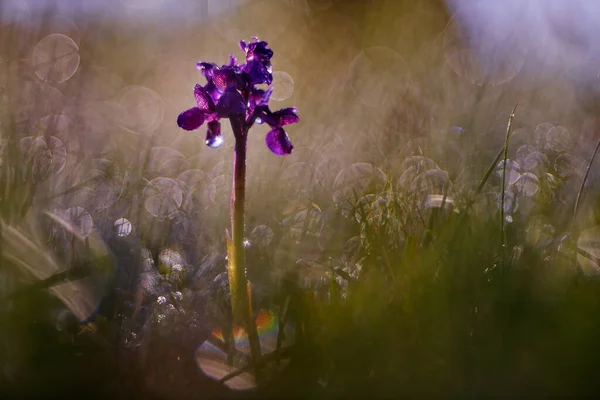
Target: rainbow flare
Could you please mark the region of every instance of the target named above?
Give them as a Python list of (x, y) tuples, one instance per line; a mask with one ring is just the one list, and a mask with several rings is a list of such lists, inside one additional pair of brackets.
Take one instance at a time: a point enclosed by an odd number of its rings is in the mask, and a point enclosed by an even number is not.
[[(255, 320), (262, 349), (264, 353), (269, 353), (275, 351), (279, 329), (279, 316), (273, 311), (268, 311), (261, 309)], [(245, 329), (239, 326), (234, 326), (233, 331), (235, 347), (244, 354), (250, 354), (250, 348)], [(221, 328), (216, 327), (211, 334), (217, 339), (224, 343), (224, 336)], [(289, 336), (294, 332), (286, 325), (286, 334), (285, 343), (289, 343), (293, 337)]]

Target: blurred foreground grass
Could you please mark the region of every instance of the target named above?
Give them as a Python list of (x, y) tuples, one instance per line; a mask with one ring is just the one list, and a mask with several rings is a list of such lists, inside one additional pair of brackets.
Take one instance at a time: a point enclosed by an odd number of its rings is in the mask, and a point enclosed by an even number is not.
[[(559, 395), (571, 397), (596, 394), (600, 327), (598, 188), (597, 167), (591, 166), (573, 228), (574, 205), (597, 138), (590, 95), (565, 74), (542, 79), (529, 64), (481, 72), (462, 52), (465, 46), (440, 2), (284, 2), (250, 2), (214, 17), (202, 1), (174, 26), (159, 18), (130, 18), (115, 11), (97, 18), (31, 14), (3, 23), (0, 58), (0, 258), (0, 397), (12, 398), (64, 396), (158, 398), (230, 397), (319, 398), (421, 396)], [(259, 128), (249, 142), (247, 233), (248, 272), (265, 352), (283, 346), (286, 360), (270, 362), (268, 387), (244, 391), (235, 390), (254, 386), (248, 373), (223, 385), (210, 378), (228, 373), (217, 346), (230, 323), (224, 239), (231, 177), (231, 131), (222, 150), (205, 148), (202, 134), (177, 130), (175, 116), (190, 105), (192, 84), (201, 79), (194, 67), (196, 60), (228, 60), (222, 50), (257, 33), (277, 54), (274, 97), (285, 106), (298, 105), (302, 123), (290, 135), (296, 147), (292, 156), (280, 159), (268, 153)], [(510, 109), (519, 101), (506, 161), (494, 166), (480, 193), (475, 192), (503, 142)], [(504, 164), (506, 235), (503, 240), (500, 207)], [(238, 349), (245, 350), (243, 336), (235, 330)]]

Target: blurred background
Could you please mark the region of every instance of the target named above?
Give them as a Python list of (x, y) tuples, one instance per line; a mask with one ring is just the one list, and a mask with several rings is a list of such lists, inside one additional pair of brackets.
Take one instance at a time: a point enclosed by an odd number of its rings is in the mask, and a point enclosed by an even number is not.
[[(599, 389), (595, 380), (600, 292), (595, 277), (600, 270), (599, 175), (593, 164), (600, 106), (599, 4), (592, 0), (109, 0), (0, 0), (0, 398), (77, 396), (162, 399), (269, 396), (323, 398), (353, 395), (591, 395)], [(287, 129), (295, 150), (287, 157), (273, 156), (264, 144), (267, 127), (256, 124), (249, 136), (246, 217), (247, 266), (263, 350), (291, 344), (290, 363), (272, 366), (268, 387), (257, 389), (249, 372), (220, 385), (217, 381), (230, 371), (218, 343), (230, 323), (224, 235), (229, 222), (233, 137), (229, 124), (222, 124), (226, 143), (216, 150), (204, 145), (204, 129), (187, 133), (176, 126), (177, 115), (194, 105), (193, 86), (205, 80), (194, 67), (198, 60), (226, 64), (230, 53), (244, 59), (237, 43), (257, 35), (274, 50), (272, 108), (299, 107), (300, 123)], [(505, 161), (495, 158), (504, 143), (511, 110), (518, 102)], [(235, 336), (238, 348), (246, 349), (242, 333)]]

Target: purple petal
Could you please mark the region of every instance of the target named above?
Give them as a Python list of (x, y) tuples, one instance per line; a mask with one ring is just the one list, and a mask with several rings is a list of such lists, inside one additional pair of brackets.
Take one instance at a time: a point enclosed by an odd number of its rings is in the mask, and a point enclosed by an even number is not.
[(269, 132), (266, 137), (265, 141), (267, 146), (274, 154), (279, 155), (284, 155), (291, 154), (293, 147), (289, 138), (286, 132), (280, 127), (276, 127)]
[(178, 116), (177, 121), (178, 126), (185, 130), (190, 131), (197, 129), (204, 123), (205, 115), (203, 111), (196, 107), (190, 109), (183, 112)]
[(206, 135), (205, 144), (210, 147), (215, 148), (219, 147), (223, 142), (223, 138), (221, 134), (221, 127), (219, 121), (210, 121), (207, 125), (208, 127)]
[(256, 108), (255, 114), (257, 119), (260, 119), (261, 122), (267, 124), (273, 128), (278, 127), (280, 127), (276, 124), (279, 123), (277, 119), (273, 117), (273, 113), (269, 110), (267, 106), (261, 106)]
[(279, 127), (299, 122), (299, 118), (297, 114), (297, 108), (285, 108), (280, 110), (273, 112), (272, 116), (278, 121), (276, 126), (280, 126)]
[(238, 65), (237, 60), (233, 54), (230, 54), (229, 58), (230, 62), (229, 63), (229, 67), (237, 67)]
[(197, 106), (199, 109), (205, 112), (209, 112), (214, 110), (214, 103), (209, 93), (200, 85), (196, 83), (194, 90), (194, 95), (196, 100)]
[(266, 71), (265, 78), (265, 82), (267, 85), (271, 85), (273, 81), (272, 70), (272, 68), (270, 64), (269, 64), (267, 68), (265, 69)]
[(257, 105), (261, 106), (268, 105), (269, 101), (274, 89), (272, 88), (274, 87), (269, 87), (269, 88), (264, 94), (260, 101)]
[(220, 98), (216, 106), (216, 110), (220, 118), (228, 118), (232, 115), (243, 115), (246, 110), (246, 105), (242, 96), (238, 91), (232, 88), (228, 88), (223, 94)]
[(217, 103), (223, 91), (219, 91), (212, 80), (211, 80), (204, 86), (204, 90), (209, 94), (213, 102), (213, 104)]
[(247, 45), (245, 50), (246, 52), (246, 57), (247, 61), (255, 60), (262, 61), (269, 61), (273, 55), (273, 51), (267, 47), (268, 43), (263, 41), (258, 41), (258, 38), (253, 38), (253, 41)]
[(216, 71), (213, 75), (213, 83), (218, 90), (223, 91), (226, 89), (227, 85), (227, 73), (224, 71)]
[(272, 74), (268, 70), (267, 66), (260, 62), (255, 60), (250, 60), (243, 66), (243, 71), (247, 73), (249, 78), (249, 83), (252, 85), (262, 84), (265, 83), (270, 84), (272, 81)]
[(253, 87), (250, 87), (249, 100), (250, 103), (256, 106), (261, 100), (265, 94), (264, 90)]
[(252, 107), (259, 107), (267, 105), (269, 101), (271, 95), (273, 91), (272, 87), (266, 90), (259, 89), (251, 89), (250, 96), (250, 102), (252, 105)]
[(236, 68), (231, 67), (227, 66), (223, 66), (218, 70), (214, 71), (213, 76), (213, 81), (216, 87), (221, 91), (223, 91), (228, 88), (235, 88), (241, 90), (243, 86), (243, 83), (240, 76), (236, 73)]
[(247, 45), (245, 41), (244, 40), (240, 40), (239, 45), (242, 51), (246, 52), (247, 48)]
[(212, 78), (214, 70), (218, 68), (216, 64), (207, 62), (198, 62), (196, 65), (196, 69), (200, 70), (207, 80), (213, 79)]

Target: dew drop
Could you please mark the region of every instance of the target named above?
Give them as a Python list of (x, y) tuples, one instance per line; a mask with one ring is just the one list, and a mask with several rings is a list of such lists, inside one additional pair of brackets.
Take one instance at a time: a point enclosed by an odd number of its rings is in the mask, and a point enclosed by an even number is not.
[(548, 131), (546, 135), (546, 139), (548, 143), (548, 147), (554, 151), (558, 152), (562, 152), (566, 150), (570, 147), (571, 137), (569, 131), (565, 128), (561, 126), (554, 126)]
[(273, 82), (272, 86), (273, 88), (273, 92), (270, 98), (279, 102), (288, 98), (292, 95), (294, 88), (294, 82), (290, 75), (285, 72), (281, 71), (277, 71), (273, 73)]
[(221, 146), (224, 142), (223, 136), (221, 135), (215, 135), (209, 139), (205, 140), (205, 144), (210, 147), (213, 148), (217, 148)]
[(72, 77), (78, 69), (80, 61), (79, 49), (76, 43), (69, 37), (63, 34), (56, 33), (47, 36), (38, 43), (34, 49), (33, 54), (33, 64), (36, 75), (41, 79), (47, 82), (54, 83), (61, 83), (66, 81)]
[(120, 218), (116, 220), (114, 224), (116, 233), (118, 237), (123, 237), (127, 236), (131, 233), (132, 227), (130, 222), (125, 218)]
[(529, 173), (524, 173), (518, 179), (515, 184), (517, 188), (524, 196), (531, 197), (537, 193), (539, 185), (539, 181), (536, 175)]

